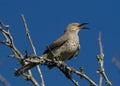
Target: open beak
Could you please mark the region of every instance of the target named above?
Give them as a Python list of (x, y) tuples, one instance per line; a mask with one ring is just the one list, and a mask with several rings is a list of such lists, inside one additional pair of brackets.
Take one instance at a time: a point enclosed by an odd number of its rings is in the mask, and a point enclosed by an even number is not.
[(89, 30), (91, 28), (85, 27), (82, 26), (86, 25), (90, 23), (83, 23), (78, 26), (82, 28), (79, 29), (85, 29)]

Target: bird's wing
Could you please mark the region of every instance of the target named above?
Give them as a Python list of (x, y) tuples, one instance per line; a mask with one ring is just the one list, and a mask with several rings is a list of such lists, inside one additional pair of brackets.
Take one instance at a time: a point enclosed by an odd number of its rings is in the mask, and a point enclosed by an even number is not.
[(64, 35), (62, 36), (58, 39), (49, 45), (45, 51), (44, 50), (44, 54), (48, 52), (50, 50), (52, 50), (63, 45), (67, 40), (67, 38), (63, 36), (66, 36)]

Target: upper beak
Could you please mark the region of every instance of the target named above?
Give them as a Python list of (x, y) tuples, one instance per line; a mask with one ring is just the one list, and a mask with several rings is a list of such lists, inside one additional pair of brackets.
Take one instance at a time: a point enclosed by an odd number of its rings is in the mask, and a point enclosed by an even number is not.
[(91, 29), (87, 27), (83, 27), (82, 26), (89, 24), (90, 23), (83, 23), (81, 24), (77, 27), (82, 27), (81, 29), (89, 29), (87, 30)]

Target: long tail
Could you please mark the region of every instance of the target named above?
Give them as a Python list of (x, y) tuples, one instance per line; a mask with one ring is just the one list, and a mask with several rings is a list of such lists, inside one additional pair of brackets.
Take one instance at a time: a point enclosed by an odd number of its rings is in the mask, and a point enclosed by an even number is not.
[(15, 72), (15, 76), (18, 76), (22, 74), (28, 70), (36, 66), (37, 65), (39, 65), (34, 63), (30, 63), (28, 64), (23, 66), (19, 69), (16, 71)]
[[(27, 64), (22, 66), (21, 68), (16, 71), (15, 72), (15, 76), (18, 76), (22, 74), (28, 70), (34, 67), (36, 67), (34, 66), (41, 64), (38, 62), (39, 63), (32, 62), (34, 63), (31, 62)], [(46, 55), (45, 54), (40, 57), (40, 58), (46, 58)], [(40, 59), (39, 58), (39, 60), (40, 60)], [(42, 60), (43, 60), (44, 59), (42, 59)]]

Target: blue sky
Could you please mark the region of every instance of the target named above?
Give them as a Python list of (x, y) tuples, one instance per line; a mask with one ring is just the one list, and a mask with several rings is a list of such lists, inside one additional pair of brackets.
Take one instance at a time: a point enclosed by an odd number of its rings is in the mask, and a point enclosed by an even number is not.
[[(102, 40), (105, 57), (104, 61), (105, 61), (104, 65), (106, 73), (108, 77), (113, 84), (113, 86), (119, 86), (120, 82), (119, 83), (120, 77), (120, 73), (116, 67), (112, 62), (112, 59), (116, 52), (117, 56), (118, 54), (118, 58), (120, 61), (119, 55), (120, 57), (120, 38), (119, 40), (120, 34), (120, 10), (119, 12), (120, 4), (119, 6), (120, 1), (118, 0), (66, 0), (62, 1), (54, 0), (49, 1), (43, 0), (28, 1), (22, 0), (18, 1), (18, 0), (9, 1), (11, 0), (0, 0), (0, 18), (4, 23), (9, 24), (11, 29), (10, 30), (13, 36), (15, 44), (20, 51), (24, 54), (26, 54), (23, 52), (27, 49), (30, 54), (32, 53), (29, 43), (25, 34), (25, 31), (23, 23), (21, 19), (21, 14), (22, 12), (25, 16), (30, 32), (32, 38), (37, 51), (37, 55), (41, 55), (44, 50), (45, 50), (46, 46), (63, 34), (63, 32), (66, 27), (69, 23), (76, 22), (89, 22), (90, 24), (86, 26), (92, 29), (88, 31), (82, 31), (79, 33), (81, 45), (81, 48), (80, 53), (77, 58), (71, 60), (67, 62), (67, 64), (77, 69), (81, 66), (84, 66), (86, 74), (97, 83), (98, 83), (99, 79), (99, 75), (95, 72), (99, 67), (99, 66), (96, 59), (96, 55), (99, 54), (99, 48), (97, 39), (99, 31), (100, 32), (102, 32)], [(12, 53), (9, 48), (5, 47), (7, 46), (0, 45), (0, 70), (1, 68), (0, 74), (4, 76), (9, 82), (11, 86), (19, 86), (23, 85), (23, 86), (27, 85), (32, 86), (31, 82), (28, 82), (24, 80), (21, 76), (19, 77), (15, 77), (14, 74), (14, 70), (15, 68), (19, 68), (20, 66), (17, 62), (17, 60), (12, 58), (8, 58), (7, 55)], [(42, 65), (41, 70), (42, 70), (45, 81), (46, 86), (73, 86), (73, 84), (67, 79), (65, 77), (57, 68), (51, 69), (53, 70), (48, 70), (48, 68)], [(82, 79), (79, 79), (79, 77), (74, 76), (77, 81), (79, 81), (80, 85), (83, 86), (89, 86), (89, 84), (86, 80)], [(34, 68), (33, 72), (37, 79), (38, 77), (39, 83), (40, 81), (38, 75)], [(106, 86), (105, 82), (102, 86)], [(4, 86), (1, 84), (0, 82), (0, 86)]]

